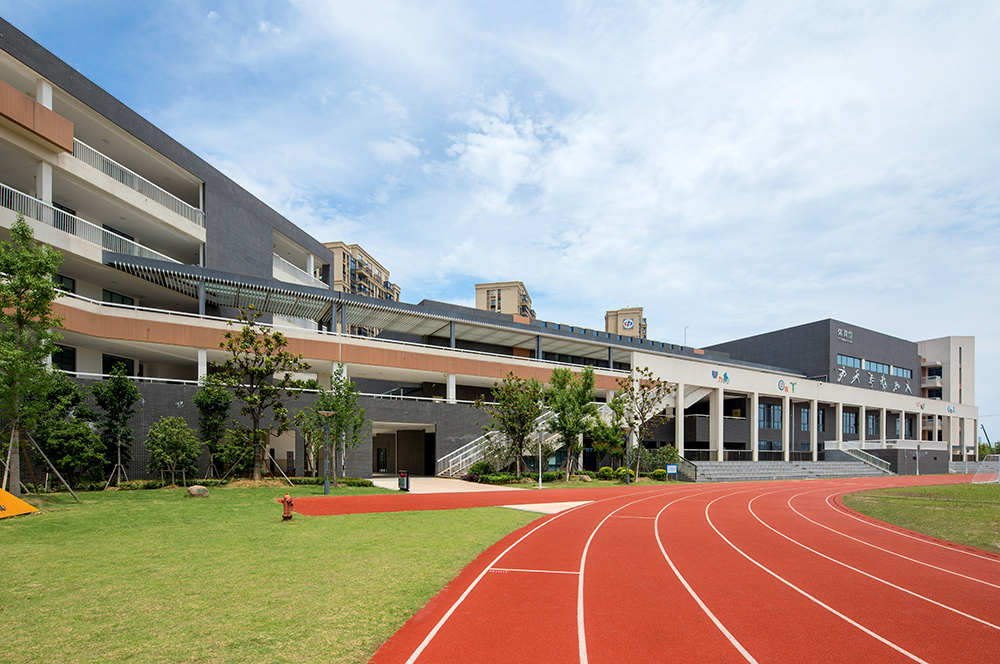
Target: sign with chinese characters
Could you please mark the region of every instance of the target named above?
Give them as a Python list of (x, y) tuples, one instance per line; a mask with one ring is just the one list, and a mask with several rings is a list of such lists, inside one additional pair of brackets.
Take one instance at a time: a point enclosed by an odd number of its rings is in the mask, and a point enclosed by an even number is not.
[(627, 330), (634, 328), (634, 319), (628, 318), (623, 320), (622, 327)]
[(848, 343), (853, 343), (853, 331), (848, 329), (838, 328), (837, 332), (838, 336), (838, 340)]

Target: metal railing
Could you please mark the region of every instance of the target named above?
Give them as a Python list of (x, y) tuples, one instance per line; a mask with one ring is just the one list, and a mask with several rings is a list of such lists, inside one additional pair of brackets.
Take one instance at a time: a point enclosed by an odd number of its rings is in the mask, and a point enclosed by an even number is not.
[[(459, 477), (467, 472), (473, 464), (483, 459), (483, 449), (486, 443), (493, 441), (498, 437), (505, 438), (504, 434), (497, 431), (490, 431), (438, 459), (436, 463), (435, 475), (446, 477)], [(536, 420), (536, 431), (546, 434), (543, 425), (549, 421), (554, 415), (553, 411), (545, 410)], [(555, 433), (548, 437), (553, 437)]]
[(321, 288), (328, 288), (328, 285), (302, 269), (276, 254), (273, 254), (273, 269), (280, 273), (290, 276), (298, 282), (304, 283), (304, 285)]
[(113, 179), (202, 227), (205, 227), (205, 219), (203, 211), (185, 202), (127, 168), (119, 164), (105, 155), (74, 138), (74, 147), (73, 156), (84, 163), (100, 171)]
[(122, 236), (52, 206), (5, 185), (0, 184), (0, 206), (21, 213), (27, 217), (95, 244), (106, 250), (122, 254), (176, 263), (181, 262), (148, 248)]
[(698, 472), (698, 467), (688, 459), (682, 458), (677, 460), (678, 470), (678, 480), (682, 476), (688, 481), (693, 482), (697, 482)]
[(838, 449), (861, 461), (878, 469), (888, 474), (892, 474), (891, 467), (889, 463), (877, 457), (862, 450), (859, 443), (855, 441), (836, 441), (836, 445)]

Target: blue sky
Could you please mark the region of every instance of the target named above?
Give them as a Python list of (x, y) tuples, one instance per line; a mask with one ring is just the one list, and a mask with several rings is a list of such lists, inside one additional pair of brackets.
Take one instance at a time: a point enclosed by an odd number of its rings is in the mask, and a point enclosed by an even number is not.
[(388, 267), (408, 302), (431, 298), (471, 305), (477, 280), (525, 281), (540, 318), (601, 328), (605, 309), (641, 304), (655, 339), (702, 345), (829, 317), (917, 341), (952, 334), (977, 336), (977, 401), (990, 437), (1000, 437), (1000, 269), (1000, 39), (1000, 6), (995, 2), (471, 2), (165, 1), (155, 3), (3, 0), (3, 17), (318, 238), (360, 243)]

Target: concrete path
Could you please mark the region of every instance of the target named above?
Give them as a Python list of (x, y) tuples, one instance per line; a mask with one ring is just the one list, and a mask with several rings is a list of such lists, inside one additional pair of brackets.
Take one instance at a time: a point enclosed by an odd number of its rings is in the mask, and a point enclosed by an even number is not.
[[(495, 492), (500, 491), (521, 491), (525, 490), (518, 487), (500, 486), (468, 482), (457, 479), (434, 477), (410, 477), (410, 494), (439, 493)], [(389, 476), (375, 476), (372, 480), (374, 485), (384, 489), (398, 490), (398, 478), (394, 475)]]

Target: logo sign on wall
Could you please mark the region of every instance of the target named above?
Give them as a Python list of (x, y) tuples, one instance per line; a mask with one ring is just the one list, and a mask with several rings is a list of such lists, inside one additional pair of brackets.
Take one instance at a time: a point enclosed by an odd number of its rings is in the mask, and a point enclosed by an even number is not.
[(853, 331), (848, 329), (838, 328), (837, 332), (838, 334), (838, 340), (849, 343), (853, 343)]
[(711, 373), (712, 374), (712, 378), (723, 384), (729, 384), (730, 380), (727, 373), (713, 370)]
[(622, 327), (627, 330), (634, 328), (634, 319), (628, 318), (623, 320)]

